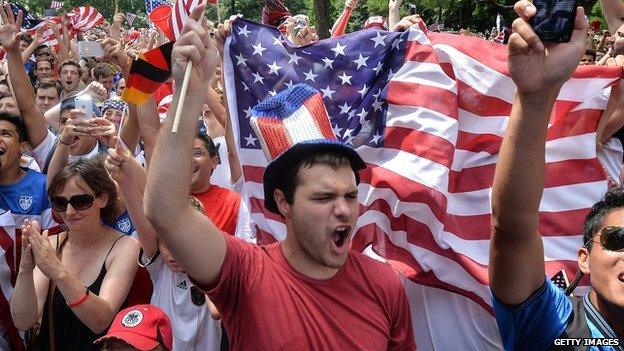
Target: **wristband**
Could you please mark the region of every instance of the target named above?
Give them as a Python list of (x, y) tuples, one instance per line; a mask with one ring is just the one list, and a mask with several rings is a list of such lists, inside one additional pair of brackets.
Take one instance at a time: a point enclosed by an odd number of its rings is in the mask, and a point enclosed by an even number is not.
[(71, 308), (77, 307), (86, 301), (89, 295), (90, 292), (87, 288), (86, 291), (80, 298), (79, 297), (76, 301), (72, 302), (71, 303), (66, 301), (67, 305)]
[(60, 143), (67, 146), (71, 145), (71, 141), (70, 143), (63, 142), (62, 138), (60, 136), (59, 138), (59, 143)]

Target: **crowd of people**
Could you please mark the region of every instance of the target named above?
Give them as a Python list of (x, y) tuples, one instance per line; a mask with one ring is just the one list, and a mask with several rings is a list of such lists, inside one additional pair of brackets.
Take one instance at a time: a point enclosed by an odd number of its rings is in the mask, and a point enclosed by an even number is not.
[[(204, 17), (205, 4), (194, 7), (171, 53), (171, 78), (142, 104), (128, 103), (121, 98), (135, 58), (168, 42), (161, 30), (124, 28), (124, 15), (116, 14), (111, 24), (100, 25), (72, 39), (63, 23), (54, 46), (37, 31), (33, 36), (21, 30), (23, 16), (6, 3), (1, 9), (0, 42), (6, 54), (0, 65), (0, 203), (2, 224), (0, 232), (0, 350), (416, 350), (410, 305), (398, 271), (349, 247), (359, 214), (358, 191), (359, 171), (367, 167), (359, 154), (332, 134), (328, 115), (317, 90), (305, 84), (294, 85), (259, 103), (248, 114), (269, 160), (263, 176), (264, 208), (286, 224), (285, 240), (266, 246), (257, 245), (249, 204), (240, 196), (243, 173), (229, 115), (221, 68), (224, 42), (230, 33), (231, 19), (216, 25)], [(518, 15), (506, 37), (509, 71), (517, 90), (494, 177), (489, 272), (493, 307), (504, 350), (547, 350), (564, 338), (598, 338), (612, 342), (592, 349), (621, 350), (624, 345), (624, 189), (614, 185), (587, 215), (578, 249), (579, 275), (590, 275), (591, 292), (583, 297), (570, 297), (546, 278), (543, 247), (538, 228), (539, 205), (544, 187), (544, 156), (549, 118), (558, 92), (579, 65), (624, 66), (624, 4), (619, 0), (600, 0), (610, 30), (589, 27), (583, 9), (578, 7), (572, 38), (568, 43), (542, 43), (528, 23), (537, 11), (530, 0), (519, 0), (514, 7)], [(268, 1), (262, 14), (264, 23), (277, 27), (297, 47), (320, 40), (307, 15), (291, 15), (276, 2)], [(363, 30), (404, 31), (424, 21), (417, 14), (400, 18), (401, 1), (392, 1), (388, 17), (372, 16), (360, 26)], [(599, 131), (597, 144), (624, 137), (624, 104), (617, 86)], [(331, 31), (333, 37), (343, 36), (356, 0), (348, 0)], [(100, 43), (104, 55), (94, 57), (79, 49), (82, 41)], [(262, 132), (290, 119), (292, 137)], [(179, 104), (187, 62), (193, 62), (183, 105)], [(177, 109), (182, 111), (177, 133), (171, 133)], [(316, 122), (300, 122), (305, 114)]]

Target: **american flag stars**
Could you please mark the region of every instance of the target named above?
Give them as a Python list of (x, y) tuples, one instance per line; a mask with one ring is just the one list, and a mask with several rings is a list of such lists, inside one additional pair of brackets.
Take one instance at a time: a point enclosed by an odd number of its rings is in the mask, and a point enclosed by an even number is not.
[(260, 146), (249, 124), (250, 109), (258, 102), (276, 94), (280, 91), (299, 83), (305, 83), (318, 89), (321, 93), (332, 122), (332, 129), (339, 139), (356, 147), (364, 143), (373, 147), (382, 147), (386, 110), (385, 91), (387, 74), (398, 70), (403, 63), (403, 53), (389, 50), (391, 44), (402, 50), (406, 45), (395, 45), (401, 33), (374, 31), (361, 31), (335, 39), (324, 40), (301, 48), (296, 47), (275, 29), (262, 26), (243, 19), (237, 19), (234, 24), (229, 49), (229, 59), (233, 69), (240, 128), (240, 147), (258, 149)]

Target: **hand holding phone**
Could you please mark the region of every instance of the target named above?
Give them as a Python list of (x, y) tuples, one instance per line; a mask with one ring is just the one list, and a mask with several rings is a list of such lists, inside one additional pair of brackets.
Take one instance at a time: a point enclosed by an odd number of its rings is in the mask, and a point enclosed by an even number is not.
[(536, 15), (531, 18), (530, 24), (535, 32), (543, 42), (569, 42), (573, 31), (575, 18), (578, 5), (578, 0), (534, 0), (533, 4), (537, 10)]
[(77, 119), (80, 121), (87, 121), (93, 117), (93, 101), (91, 97), (87, 94), (83, 94), (75, 97), (75, 109), (81, 110), (85, 115)]
[(82, 57), (95, 57), (97, 58), (105, 56), (105, 52), (103, 47), (101, 43), (94, 41), (78, 41), (78, 47), (79, 55)]

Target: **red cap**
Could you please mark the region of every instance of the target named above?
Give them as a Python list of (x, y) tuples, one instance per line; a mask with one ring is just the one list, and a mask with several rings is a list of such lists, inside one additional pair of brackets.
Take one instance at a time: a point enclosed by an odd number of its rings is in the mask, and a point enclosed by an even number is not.
[(150, 350), (160, 345), (159, 340), (162, 340), (164, 347), (168, 350), (172, 350), (172, 334), (171, 323), (167, 315), (158, 307), (151, 305), (137, 305), (125, 309), (119, 312), (115, 317), (107, 334), (94, 342), (96, 344), (109, 339), (118, 339), (124, 341), (139, 350)]

